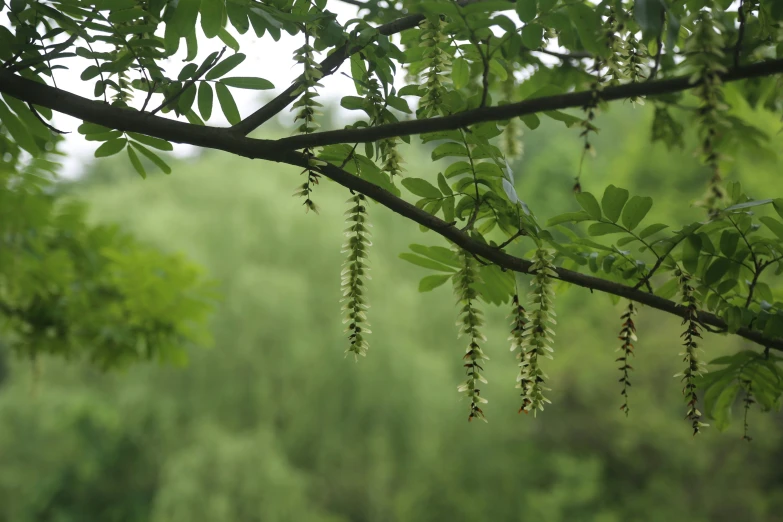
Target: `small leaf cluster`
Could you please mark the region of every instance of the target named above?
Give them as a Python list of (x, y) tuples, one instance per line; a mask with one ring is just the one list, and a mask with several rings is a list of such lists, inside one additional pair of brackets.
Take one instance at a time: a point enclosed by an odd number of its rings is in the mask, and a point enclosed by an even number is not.
[[(780, 410), (783, 391), (783, 370), (781, 366), (782, 358), (769, 352), (761, 353), (750, 350), (744, 350), (711, 360), (709, 364), (717, 367), (697, 380), (699, 387), (704, 390), (703, 394), (704, 414), (714, 420), (713, 426), (722, 431), (731, 424), (731, 414), (740, 391), (744, 391), (743, 408), (747, 410), (751, 404), (759, 404), (763, 411)], [(745, 435), (747, 435), (747, 415), (745, 421)]]

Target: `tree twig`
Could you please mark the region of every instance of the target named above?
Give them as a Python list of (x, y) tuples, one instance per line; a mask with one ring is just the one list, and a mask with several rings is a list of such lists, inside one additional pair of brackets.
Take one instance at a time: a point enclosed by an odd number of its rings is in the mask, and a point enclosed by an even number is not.
[[(593, 94), (591, 90), (530, 99), (509, 104), (474, 109), (446, 116), (416, 120), (409, 120), (363, 129), (341, 129), (285, 138), (278, 140), (280, 147), (298, 149), (350, 142), (373, 142), (381, 139), (457, 129), (482, 122), (508, 120), (509, 118), (542, 112), (582, 107), (589, 103)], [(630, 83), (614, 87), (607, 87), (601, 91), (601, 101), (610, 101), (632, 97), (646, 97), (684, 91), (698, 86), (700, 82), (691, 83), (689, 75), (674, 78), (641, 83)], [(783, 59), (764, 61), (734, 69), (721, 75), (721, 79), (726, 82), (761, 76), (767, 76), (783, 72)]]
[(29, 108), (36, 118), (45, 126), (50, 130), (58, 134), (69, 134), (69, 131), (62, 131), (56, 128), (47, 122), (39, 113), (35, 108), (33, 104), (28, 102), (27, 104)]

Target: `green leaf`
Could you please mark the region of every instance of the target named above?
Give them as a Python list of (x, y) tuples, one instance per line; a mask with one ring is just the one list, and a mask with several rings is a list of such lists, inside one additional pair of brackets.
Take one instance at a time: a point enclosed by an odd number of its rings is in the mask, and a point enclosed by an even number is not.
[(622, 224), (629, 230), (634, 230), (644, 218), (652, 207), (653, 202), (652, 198), (648, 197), (633, 196), (626, 205), (622, 213)]
[(763, 200), (754, 200), (739, 204), (733, 205), (724, 209), (724, 212), (732, 212), (738, 210), (742, 210), (753, 207), (765, 205), (776, 201), (772, 199), (765, 199)]
[(240, 47), (239, 43), (233, 37), (230, 33), (227, 32), (225, 28), (224, 28), (219, 31), (218, 36), (223, 43), (237, 53), (239, 51)]
[[(524, 45), (529, 49), (535, 50), (541, 47), (543, 39), (544, 27), (539, 24), (534, 23), (532, 24), (528, 24), (522, 29), (521, 38)], [(518, 1), (517, 5), (519, 5)]]
[(363, 94), (367, 91), (359, 80), (367, 75), (367, 68), (365, 62), (360, 53), (354, 53), (350, 59), (351, 75), (353, 79), (357, 94)]
[(99, 67), (95, 65), (90, 65), (81, 73), (80, 78), (83, 81), (87, 81), (94, 78), (98, 76), (101, 72)]
[(624, 189), (609, 185), (605, 190), (602, 198), (601, 205), (605, 216), (614, 223), (619, 219), (623, 208), (629, 197), (629, 192)]
[(432, 259), (438, 262), (458, 269), (462, 267), (462, 264), (453, 250), (439, 246), (427, 246), (416, 244), (412, 244), (408, 246), (413, 252)]
[(391, 183), (389, 176), (385, 173), (371, 160), (365, 156), (357, 154), (354, 157), (359, 166), (359, 173), (361, 177), (372, 183), (381, 187), (399, 197), (400, 193), (399, 188)]
[(452, 190), (443, 174), (444, 173), (438, 173), (437, 180), (439, 189), (444, 195), (448, 196), (453, 194), (453, 190)]
[(199, 111), (203, 119), (207, 120), (211, 117), (213, 106), (213, 91), (211, 85), (207, 82), (201, 82), (198, 89), (198, 100), (197, 102)]
[(682, 259), (683, 265), (688, 272), (694, 273), (698, 270), (699, 256), (702, 245), (701, 237), (690, 235), (683, 241), (682, 254)]
[(783, 223), (771, 217), (763, 216), (758, 219), (771, 230), (779, 239), (783, 240)]
[(94, 156), (97, 158), (107, 157), (119, 153), (126, 146), (128, 142), (126, 138), (116, 138), (105, 142), (96, 149)]
[(447, 167), (444, 173), (445, 177), (448, 178), (467, 172), (471, 171), (471, 165), (466, 161), (458, 161), (453, 163)]
[(177, 101), (177, 107), (180, 113), (186, 113), (191, 110), (192, 105), (195, 100), (197, 93), (197, 88), (195, 84), (191, 84), (186, 88)]
[(501, 81), (505, 81), (508, 77), (508, 73), (505, 67), (497, 60), (493, 58), (489, 63), (489, 68), (492, 73)]
[(182, 37), (186, 37), (193, 34), (195, 30), (195, 26), (199, 11), (201, 0), (179, 0), (171, 20), (167, 23)]
[(540, 126), (540, 120), (537, 115), (533, 114), (526, 115), (520, 116), (520, 119), (530, 130), (534, 130)]
[(139, 143), (132, 141), (129, 143), (134, 147), (151, 161), (166, 174), (171, 174), (171, 169), (161, 158), (151, 151)]
[(634, 11), (635, 18), (644, 33), (645, 37), (656, 37), (662, 33), (664, 9), (665, 7), (662, 0), (636, 0)]
[(6, 128), (10, 134), (19, 146), (34, 156), (38, 155), (40, 150), (28, 129), (8, 107), (8, 106), (0, 100), (0, 121)]
[(783, 217), (783, 198), (778, 198), (780, 199), (775, 199), (773, 202), (773, 206), (775, 210), (782, 219)]
[(427, 292), (432, 290), (442, 285), (448, 281), (452, 276), (450, 275), (432, 275), (424, 277), (420, 280), (418, 288), (419, 292)]
[(86, 135), (108, 133), (111, 129), (103, 126), (91, 123), (85, 122), (78, 127), (77, 131), (81, 134)]
[(201, 27), (206, 37), (210, 39), (215, 37), (223, 26), (225, 6), (224, 0), (202, 0), (200, 8), (201, 14)]
[(447, 272), (454, 272), (454, 269), (428, 258), (406, 252), (399, 254), (400, 258), (418, 266), (430, 269)]
[(172, 151), (173, 149), (172, 144), (165, 140), (158, 138), (132, 132), (126, 133), (133, 139), (139, 142), (157, 149), (165, 151)]
[(504, 173), (498, 165), (493, 162), (482, 162), (478, 163), (474, 163), (474, 169), (477, 176), (493, 177), (496, 178), (504, 177)]
[(638, 234), (639, 237), (643, 239), (667, 228), (668, 228), (668, 225), (658, 223), (660, 224), (653, 224), (646, 227), (640, 232)]
[(535, 18), (537, 13), (537, 4), (536, 0), (518, 0), (515, 7), (518, 16), (521, 21), (526, 24)]
[(126, 150), (132, 165), (139, 175), (144, 179), (146, 179), (146, 172), (138, 156), (132, 147), (127, 147)]
[(667, 299), (669, 299), (674, 296), (678, 292), (679, 288), (679, 283), (677, 279), (669, 279), (663, 284), (656, 288), (654, 293), (658, 296)]
[(455, 89), (460, 89), (464, 87), (468, 84), (470, 78), (470, 74), (468, 62), (463, 57), (457, 57), (452, 63), (452, 73), (451, 78), (454, 85)]
[(436, 199), (443, 197), (440, 191), (430, 183), (424, 179), (407, 177), (402, 180), (403, 186), (415, 195), (425, 198)]
[(731, 260), (722, 257), (714, 260), (707, 270), (704, 279), (704, 283), (708, 285), (712, 285), (720, 280), (728, 271), (731, 265)]
[(447, 142), (439, 145), (434, 149), (431, 155), (432, 160), (435, 161), (447, 157), (467, 157), (468, 153), (464, 145), (459, 143)]
[(612, 223), (599, 222), (591, 224), (588, 228), (587, 231), (590, 236), (599, 236), (623, 232), (625, 231), (617, 225)]
[(582, 120), (570, 114), (561, 111), (555, 110), (550, 111), (544, 111), (545, 115), (557, 121), (561, 121), (569, 128), (581, 122)]
[(576, 212), (571, 212), (558, 215), (551, 218), (547, 222), (547, 226), (549, 227), (568, 222), (579, 222), (591, 219), (590, 215), (584, 211), (580, 211)]
[(228, 19), (239, 34), (244, 34), (248, 31), (250, 24), (248, 17), (248, 10), (246, 6), (232, 1), (227, 1), (226, 6)]
[(219, 82), (231, 87), (244, 89), (261, 90), (273, 89), (274, 85), (269, 81), (263, 78), (245, 77), (230, 77), (226, 78), (222, 78)]
[(340, 105), (344, 108), (350, 110), (364, 110), (366, 103), (365, 98), (356, 96), (344, 96), (341, 100)]
[(601, 209), (595, 197), (590, 192), (580, 192), (575, 195), (578, 203), (593, 219), (600, 220), (602, 216)]
[(228, 57), (213, 67), (205, 76), (205, 80), (213, 80), (221, 77), (229, 72), (244, 61), (246, 57), (243, 53), (237, 53)]
[(443, 205), (442, 207), (443, 211), (444, 219), (447, 223), (453, 222), (455, 217), (455, 197), (448, 197), (442, 200)]
[(715, 427), (720, 431), (724, 431), (730, 425), (731, 419), (731, 409), (741, 388), (740, 384), (736, 382), (722, 389), (715, 403), (712, 413), (712, 417), (715, 421)]
[(680, 20), (675, 15), (671, 9), (666, 8), (667, 20), (667, 39), (666, 44), (669, 52), (673, 52), (675, 49), (679, 35), (681, 24)]
[(589, 4), (576, 3), (568, 5), (567, 10), (573, 24), (576, 28), (578, 34), (584, 48), (592, 54), (600, 56), (604, 56), (608, 51), (608, 47), (602, 43), (602, 23), (601, 18), (593, 7)]
[(184, 66), (176, 78), (180, 81), (184, 81), (190, 78), (192, 78), (199, 68), (196, 64), (191, 62)]
[(230, 124), (234, 125), (240, 122), (241, 118), (234, 100), (227, 87), (221, 83), (217, 83), (215, 86), (215, 91), (223, 113)]
[(738, 233), (731, 230), (724, 230), (721, 235), (720, 242), (720, 250), (723, 254), (729, 258), (733, 256), (736, 251), (738, 243), (740, 237)]

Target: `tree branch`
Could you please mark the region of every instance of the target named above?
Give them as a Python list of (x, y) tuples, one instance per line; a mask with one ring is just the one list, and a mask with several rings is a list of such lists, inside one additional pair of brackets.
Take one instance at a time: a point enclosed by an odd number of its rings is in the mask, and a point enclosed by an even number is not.
[[(293, 94), (303, 85), (302, 79), (298, 78), (284, 91), (265, 105), (235, 125), (231, 127), (231, 131), (239, 135), (245, 136), (279, 113), (297, 99), (298, 95)], [(335, 50), (319, 64), (319, 68), (323, 74), (322, 78), (330, 75), (337, 71), (347, 58), (361, 50), (363, 46), (352, 46), (347, 43)], [(415, 27), (425, 19), (424, 15), (417, 14), (406, 16), (382, 25), (377, 28), (379, 34), (389, 36)], [(487, 0), (461, 0), (456, 3), (462, 6)]]
[[(566, 94), (531, 99), (505, 105), (473, 109), (443, 117), (404, 121), (368, 128), (344, 129), (289, 137), (281, 139), (277, 142), (281, 148), (300, 149), (350, 142), (372, 142), (387, 138), (457, 129), (481, 122), (507, 120), (511, 118), (541, 112), (579, 107), (583, 107), (591, 101), (592, 91), (580, 91)], [(631, 83), (603, 89), (600, 95), (601, 101), (610, 101), (635, 97), (646, 97), (683, 91), (697, 86), (699, 82), (690, 83), (690, 76), (681, 76), (670, 79), (639, 83)], [(783, 72), (783, 59), (776, 59), (757, 63), (733, 69), (721, 75), (722, 81), (727, 82), (762, 76), (767, 76)]]
[[(167, 140), (201, 147), (221, 150), (245, 157), (279, 162), (303, 168), (313, 168), (305, 154), (281, 149), (277, 142), (237, 136), (226, 129), (194, 125), (136, 111), (106, 105), (99, 101), (90, 100), (59, 89), (0, 70), (0, 91), (26, 102), (45, 107), (93, 123), (120, 130), (137, 132)], [(382, 188), (331, 164), (316, 167), (320, 173), (344, 187), (364, 194), (398, 214), (428, 228), (473, 254), (504, 268), (523, 273), (530, 273), (532, 263), (528, 260), (512, 256), (493, 246), (475, 240), (456, 227), (396, 196)], [(582, 287), (622, 297), (680, 317), (684, 316), (686, 308), (672, 301), (628, 286), (558, 267), (556, 271), (558, 279)], [(743, 327), (737, 331), (737, 335), (766, 347), (783, 350), (783, 338), (767, 338), (762, 332)], [(697, 319), (704, 324), (724, 330), (727, 324), (716, 315), (701, 311)]]

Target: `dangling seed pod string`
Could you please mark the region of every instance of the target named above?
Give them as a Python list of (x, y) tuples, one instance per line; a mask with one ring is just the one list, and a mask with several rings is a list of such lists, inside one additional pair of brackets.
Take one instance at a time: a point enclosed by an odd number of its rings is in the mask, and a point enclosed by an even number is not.
[(467, 379), (458, 387), (458, 391), (470, 399), (470, 411), (468, 420), (471, 421), (476, 418), (486, 421), (481, 405), (489, 402), (480, 393), (479, 384), (487, 382), (482, 374), (484, 370), (482, 364), (488, 359), (480, 345), (487, 340), (480, 331), (480, 327), (484, 324), (481, 311), (475, 307), (479, 296), (474, 286), (478, 281), (478, 272), (471, 254), (459, 248), (458, 253), (462, 268), (453, 276), (454, 289), (460, 309), (458, 324), (460, 337), (467, 337), (469, 341), (463, 360)]
[(692, 422), (693, 436), (700, 432), (701, 428), (709, 426), (701, 421), (701, 413), (697, 408), (696, 378), (703, 374), (706, 370), (704, 363), (700, 362), (698, 355), (698, 346), (697, 339), (701, 338), (701, 326), (698, 320), (698, 306), (694, 288), (690, 283), (691, 277), (683, 271), (678, 269), (676, 274), (679, 284), (682, 297), (682, 303), (685, 308), (683, 323), (687, 327), (682, 335), (685, 351), (680, 353), (686, 366), (684, 371), (674, 377), (681, 377), (681, 382), (685, 383), (683, 389), (687, 405), (685, 418)]
[[(383, 171), (387, 173), (390, 177), (390, 181), (394, 183), (395, 177), (401, 177), (402, 167), (402, 157), (397, 148), (398, 137), (384, 138), (378, 142), (378, 149)], [(382, 125), (390, 122), (387, 116), (387, 106), (381, 93), (380, 85), (378, 80), (368, 75), (366, 80), (367, 86), (367, 98), (372, 108), (371, 120), (370, 125)]]
[(743, 419), (743, 434), (742, 439), (749, 442), (753, 440), (749, 435), (749, 426), (748, 417), (751, 406), (756, 402), (754, 398), (752, 386), (753, 382), (747, 379), (742, 379), (741, 384), (745, 394), (743, 401), (744, 414)]
[(426, 93), (420, 100), (419, 104), (421, 117), (429, 117), (443, 115), (442, 98), (445, 92), (443, 78), (451, 64), (451, 56), (441, 47), (448, 41), (443, 29), (447, 23), (436, 16), (426, 18), (422, 25), (421, 41), (420, 45), (424, 48), (423, 59), (426, 64), (426, 69), (424, 73), (424, 81), (426, 88)]
[(629, 301), (627, 308), (621, 317), (624, 321), (618, 337), (623, 343), (621, 347), (616, 350), (622, 352), (621, 356), (615, 360), (620, 363), (619, 369), (623, 376), (618, 380), (622, 385), (621, 395), (623, 398), (623, 403), (620, 408), (627, 415), (629, 414), (628, 391), (631, 385), (629, 377), (629, 372), (633, 370), (628, 360), (634, 355), (634, 346), (633, 342), (637, 340), (636, 329), (633, 318), (637, 311), (633, 302)]
[(371, 244), (369, 228), (371, 224), (367, 222), (367, 200), (363, 194), (358, 193), (348, 200), (352, 207), (347, 212), (347, 226), (345, 233), (347, 238), (342, 250), (347, 256), (341, 275), (342, 279), (342, 299), (345, 318), (343, 322), (348, 324), (346, 330), (350, 344), (345, 353), (353, 353), (355, 357), (365, 356), (368, 346), (365, 335), (370, 333), (366, 316), (366, 311), (368, 307), (365, 294), (365, 280), (369, 279), (367, 262), (368, 250)]
[[(320, 126), (315, 122), (315, 116), (319, 115), (317, 108), (323, 105), (315, 100), (318, 96), (316, 88), (323, 86), (318, 82), (323, 75), (314, 56), (314, 49), (310, 44), (310, 38), (315, 36), (315, 27), (311, 24), (305, 24), (304, 28), (305, 44), (294, 52), (295, 61), (303, 65), (302, 85), (292, 94), (301, 96), (292, 106), (291, 111), (297, 111), (294, 119), (295, 123), (301, 120), (301, 124), (297, 127), (297, 131), (302, 134), (309, 134), (316, 131)], [(307, 177), (305, 182), (295, 191), (294, 196), (304, 197), (304, 205), (307, 211), (311, 210), (317, 213), (318, 208), (311, 198), (311, 194), (315, 185), (319, 183), (319, 174), (308, 168), (302, 171)], [(313, 150), (307, 147), (303, 152), (309, 158), (313, 157)]]
[(593, 68), (595, 72), (595, 76), (589, 87), (591, 95), (590, 99), (582, 108), (586, 116), (579, 124), (582, 129), (579, 136), (584, 139), (584, 143), (579, 165), (578, 171), (573, 188), (573, 191), (577, 193), (581, 192), (581, 176), (585, 158), (587, 154), (595, 155), (595, 151), (590, 140), (590, 135), (598, 132), (598, 128), (593, 124), (600, 99), (600, 94), (603, 88), (602, 84), (604, 80), (602, 73), (603, 62), (598, 58), (595, 58)]
[(522, 370), (527, 367), (527, 359), (525, 335), (525, 330), (529, 320), (527, 312), (520, 302), (517, 288), (512, 299), (512, 310), (510, 316), (512, 329), (508, 339), (511, 343), (510, 349), (512, 352), (516, 351), (516, 358), (519, 362), (520, 371), (518, 374), (516, 388), (521, 389), (522, 405), (519, 411), (523, 411), (529, 405), (528, 394), (531, 381), (527, 379), (525, 374)]
[(695, 70), (692, 76), (692, 81), (701, 80), (695, 91), (700, 101), (697, 116), (703, 163), (708, 166), (711, 172), (707, 193), (700, 205), (706, 208), (711, 218), (716, 215), (720, 203), (725, 197), (725, 191), (722, 186), (720, 163), (722, 157), (716, 148), (721, 135), (729, 126), (724, 114), (728, 108), (723, 101), (721, 74), (728, 71), (722, 62), (725, 56), (723, 49), (724, 43), (722, 34), (725, 30), (714, 17), (712, 1), (708, 1), (694, 22), (694, 32), (685, 44), (686, 58), (685, 63)]
[(550, 325), (556, 324), (554, 306), (553, 308), (554, 294), (552, 278), (557, 276), (551, 261), (552, 253), (539, 245), (534, 256), (534, 262), (530, 271), (533, 276), (531, 283), (533, 288), (529, 295), (531, 303), (527, 312), (528, 321), (525, 326), (524, 338), (525, 356), (521, 359), (518, 387), (522, 389), (523, 398), (520, 410), (528, 414), (532, 409), (534, 416), (539, 409), (543, 411), (545, 403), (552, 403), (544, 396), (544, 392), (550, 390), (543, 384), (548, 377), (539, 366), (541, 357), (552, 359), (552, 345), (554, 333)]

